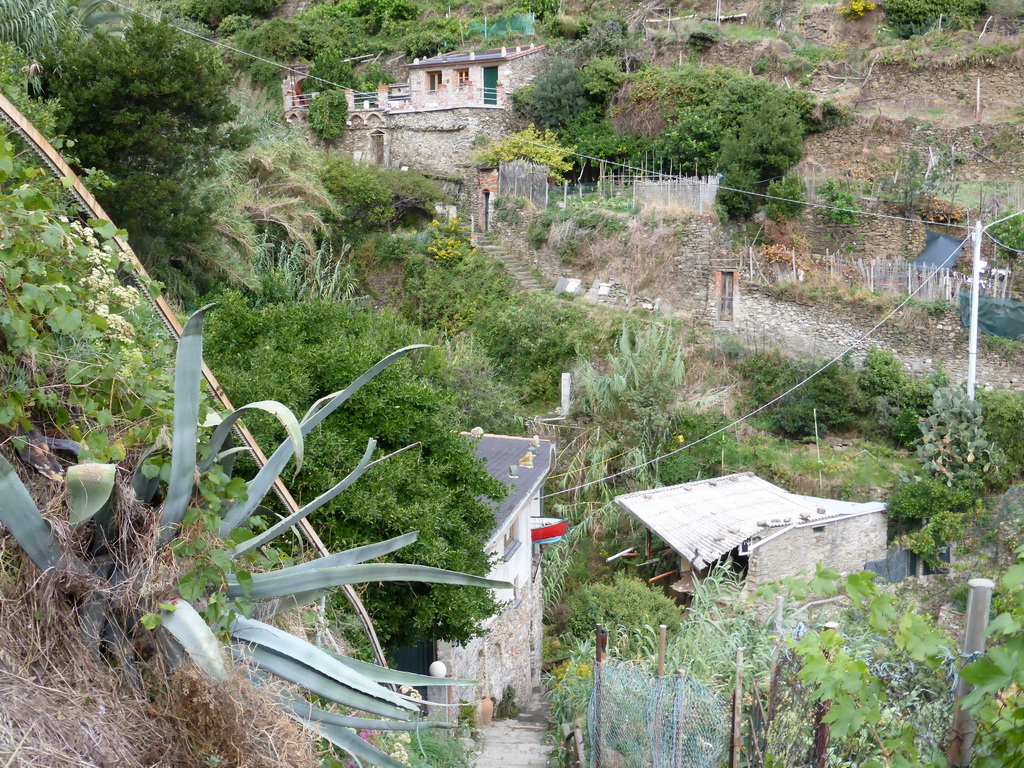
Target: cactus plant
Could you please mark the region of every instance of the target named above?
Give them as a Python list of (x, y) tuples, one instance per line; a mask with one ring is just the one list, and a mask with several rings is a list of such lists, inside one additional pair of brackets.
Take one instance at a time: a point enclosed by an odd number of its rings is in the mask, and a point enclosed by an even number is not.
[(928, 415), (918, 423), (923, 439), (917, 450), (918, 459), (928, 474), (940, 478), (950, 486), (961, 481), (976, 481), (998, 470), (1002, 463), (1002, 452), (988, 438), (983, 426), (982, 409), (980, 402), (969, 399), (964, 386), (936, 389)]
[[(161, 599), (159, 612), (107, 610), (103, 599), (90, 600), (112, 586), (130, 584), (141, 591), (148, 580), (144, 564), (111, 558), (119, 531), (113, 505), (115, 489), (113, 465), (82, 464), (67, 472), (72, 525), (93, 525), (89, 546), (75, 549), (63, 546), (10, 463), (0, 456), (0, 520), (40, 570), (57, 572), (78, 591), (91, 625), (82, 629), (88, 636), (124, 638), (122, 651), (131, 657), (130, 639), (148, 638), (147, 630), (157, 629), (160, 649), (171, 659), (189, 657), (211, 680), (229, 685), (232, 658), (243, 661), (245, 671), (285, 711), (358, 760), (392, 768), (403, 765), (358, 737), (355, 728), (412, 730), (444, 724), (411, 722), (417, 705), (387, 687), (387, 683), (461, 685), (470, 681), (442, 681), (388, 670), (335, 655), (269, 624), (248, 618), (249, 600), (282, 599), (292, 606), (311, 601), (335, 586), (372, 581), (416, 581), (508, 589), (504, 582), (423, 566), (369, 562), (416, 541), (415, 533), (274, 571), (250, 574), (243, 566), (246, 558), (359, 479), (369, 466), (375, 443), (371, 440), (361, 461), (346, 478), (293, 515), (259, 535), (240, 534), (240, 529), (257, 509), (292, 456), (301, 459), (303, 438), (379, 372), (418, 347), (406, 347), (387, 356), (345, 389), (318, 400), (301, 419), (278, 403), (255, 403), (226, 416), (204, 445), (200, 443), (199, 417), (203, 319), (211, 306), (197, 311), (187, 322), (177, 349), (172, 450), (165, 488), (145, 477), (146, 464), (142, 462), (131, 485), (145, 500), (160, 499), (150, 507), (160, 526), (155, 540), (165, 559), (182, 560), (192, 552), (182, 526), (205, 518), (228, 542), (208, 553), (211, 561), (222, 566), (224, 579), (181, 579), (177, 596)], [(274, 413), (286, 427), (287, 436), (264, 467), (238, 491), (211, 499), (208, 488), (197, 494), (196, 478), (213, 471), (228, 477), (234, 450), (223, 450), (231, 424), (250, 407)], [(275, 679), (301, 687), (321, 699), (386, 719), (355, 717), (326, 711), (274, 684)], [(154, 598), (139, 594), (135, 604), (152, 603)], [(118, 633), (104, 632), (116, 624)]]

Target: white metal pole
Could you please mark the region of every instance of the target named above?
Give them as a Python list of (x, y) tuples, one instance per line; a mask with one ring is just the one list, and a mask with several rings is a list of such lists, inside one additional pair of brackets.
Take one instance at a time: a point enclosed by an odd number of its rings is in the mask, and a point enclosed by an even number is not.
[(979, 219), (975, 225), (973, 251), (970, 322), (967, 385), (968, 400), (975, 400), (975, 392), (977, 361), (978, 331), (978, 313), (981, 253), (982, 223)]

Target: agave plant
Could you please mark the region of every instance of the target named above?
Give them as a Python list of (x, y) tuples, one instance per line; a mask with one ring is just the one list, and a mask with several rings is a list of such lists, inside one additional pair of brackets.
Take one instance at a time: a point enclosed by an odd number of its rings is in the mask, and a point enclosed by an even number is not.
[[(78, 595), (84, 635), (121, 643), (124, 654), (132, 655), (126, 639), (142, 635), (144, 629), (158, 627), (160, 650), (173, 661), (189, 658), (212, 680), (230, 685), (232, 659), (280, 708), (359, 760), (391, 768), (401, 768), (401, 763), (360, 738), (352, 729), (413, 730), (445, 724), (416, 721), (417, 705), (388, 685), (467, 685), (472, 681), (442, 680), (391, 670), (331, 653), (270, 624), (246, 617), (241, 603), (253, 600), (264, 617), (317, 599), (333, 587), (366, 582), (414, 581), (509, 589), (506, 583), (425, 566), (371, 562), (415, 541), (416, 533), (326, 556), (319, 559), (263, 573), (233, 572), (218, 598), (239, 607), (210, 623), (193, 604), (180, 596), (161, 602), (159, 614), (114, 611), (103, 596), (117, 586), (146, 583), (145, 567), (116, 556), (118, 528), (114, 507), (117, 465), (78, 464), (66, 472), (70, 527), (83, 529), (88, 546), (73, 548), (64, 546), (9, 462), (0, 457), (0, 520), (40, 570), (53, 572)], [(300, 420), (282, 404), (266, 400), (240, 408), (222, 418), (201, 454), (198, 448), (203, 319), (212, 304), (196, 312), (185, 325), (177, 349), (173, 429), (169, 475), (165, 489), (137, 470), (131, 485), (136, 496), (159, 516), (158, 546), (165, 550), (160, 559), (177, 557), (173, 546), (189, 511), (196, 509), (196, 476), (218, 465), (227, 473), (238, 449), (225, 447), (234, 423), (254, 408), (274, 414), (284, 426), (288, 436), (247, 484), (243, 500), (221, 505), (220, 536), (235, 543), (218, 552), (222, 560), (236, 560), (265, 545), (353, 484), (369, 468), (376, 443), (371, 439), (360, 462), (341, 482), (261, 534), (250, 537), (231, 535), (253, 515), (292, 456), (300, 467), (304, 437), (382, 370), (423, 344), (403, 348), (385, 357), (345, 389), (319, 399)], [(344, 715), (321, 708), (274, 681), (284, 681), (329, 702), (377, 717)], [(213, 599), (207, 592), (196, 603)]]

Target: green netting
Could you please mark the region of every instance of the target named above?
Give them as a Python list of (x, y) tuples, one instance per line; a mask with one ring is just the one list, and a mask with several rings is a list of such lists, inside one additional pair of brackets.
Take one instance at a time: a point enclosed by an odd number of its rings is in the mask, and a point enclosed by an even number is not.
[(533, 35), (535, 21), (533, 13), (520, 13), (496, 17), (490, 21), (470, 21), (467, 27), (467, 36), (481, 36), (485, 38), (515, 35)]
[(618, 766), (625, 768), (715, 768), (723, 755), (729, 734), (728, 707), (721, 697), (688, 675), (656, 677), (629, 663), (607, 661), (594, 666), (595, 684), (588, 711), (588, 728), (591, 765)]
[[(1024, 303), (1013, 300), (980, 295), (979, 300), (978, 325), (979, 331), (983, 334), (1021, 341), (1024, 340)], [(961, 291), (959, 298), (961, 319), (965, 328), (969, 326), (971, 295), (969, 291)]]

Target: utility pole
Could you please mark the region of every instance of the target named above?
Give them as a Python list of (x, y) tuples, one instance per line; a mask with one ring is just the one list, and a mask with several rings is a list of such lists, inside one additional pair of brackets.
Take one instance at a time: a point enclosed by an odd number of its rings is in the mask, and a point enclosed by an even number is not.
[(971, 296), (967, 385), (967, 392), (969, 400), (973, 401), (975, 397), (977, 366), (978, 330), (978, 313), (982, 230), (982, 224), (979, 219), (975, 224), (974, 233)]
[[(975, 654), (983, 653), (985, 646), (985, 630), (988, 624), (992, 595), (995, 585), (990, 579), (976, 578), (968, 582), (970, 590), (968, 598), (967, 615), (967, 622), (963, 647), (964, 664)], [(970, 764), (975, 730), (975, 725), (971, 716), (959, 703), (970, 691), (972, 686), (960, 676), (955, 695), (958, 703), (954, 715), (952, 727), (952, 738), (947, 751), (948, 765), (952, 768), (966, 768)]]

